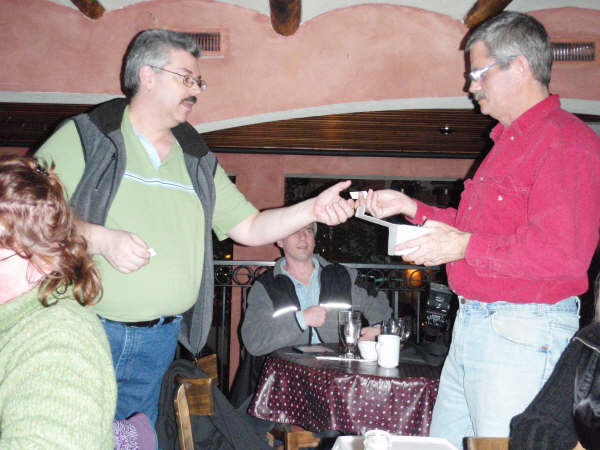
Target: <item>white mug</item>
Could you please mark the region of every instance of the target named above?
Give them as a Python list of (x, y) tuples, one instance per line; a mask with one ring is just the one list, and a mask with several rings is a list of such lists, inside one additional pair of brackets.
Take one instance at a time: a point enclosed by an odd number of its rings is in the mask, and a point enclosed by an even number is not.
[(400, 345), (400, 336), (396, 335), (379, 335), (376, 347), (378, 357), (377, 360), (379, 366), (386, 368), (392, 368), (397, 367), (399, 363)]
[(359, 350), (361, 355), (364, 360), (369, 361), (377, 361), (378, 357), (376, 349), (376, 342), (374, 341), (363, 340), (359, 340), (358, 345)]
[(365, 438), (363, 443), (364, 447), (364, 450), (391, 450), (391, 434), (383, 430), (374, 430), (369, 430), (364, 434)]

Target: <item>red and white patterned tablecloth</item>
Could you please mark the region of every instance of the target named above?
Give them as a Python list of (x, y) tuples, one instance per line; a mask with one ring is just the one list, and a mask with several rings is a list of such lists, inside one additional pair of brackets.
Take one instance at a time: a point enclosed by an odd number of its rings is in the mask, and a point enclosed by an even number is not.
[(311, 354), (295, 354), (285, 349), (277, 352), (266, 360), (256, 394), (249, 408), (249, 414), (269, 421), (297, 425), (307, 430), (318, 432), (334, 430), (350, 434), (359, 434), (370, 429), (381, 429), (400, 435), (427, 436), (438, 388), (440, 368), (424, 365), (405, 363), (394, 369), (379, 368), (376, 363), (318, 360)]

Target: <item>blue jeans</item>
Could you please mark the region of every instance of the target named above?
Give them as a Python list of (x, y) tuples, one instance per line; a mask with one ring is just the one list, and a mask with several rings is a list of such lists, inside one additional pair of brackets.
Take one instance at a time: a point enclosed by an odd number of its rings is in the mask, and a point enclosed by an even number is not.
[(438, 394), (432, 417), (430, 436), (446, 438), (458, 448), (463, 448), (462, 439), (466, 436), (505, 437), (509, 435), (509, 424), (512, 417), (522, 412), (533, 399), (550, 375), (560, 355), (579, 326), (579, 298), (570, 297), (555, 304), (520, 304), (504, 302), (487, 303), (459, 298), (459, 310), (455, 321), (451, 346), (443, 367)]
[(121, 323), (100, 318), (109, 341), (118, 388), (118, 394), (115, 420), (125, 419), (138, 412), (144, 412), (154, 426), (157, 419), (160, 390), (163, 377), (174, 358), (181, 321), (181, 315), (168, 324), (163, 324), (161, 319), (158, 324), (151, 327), (132, 327), (126, 326)]

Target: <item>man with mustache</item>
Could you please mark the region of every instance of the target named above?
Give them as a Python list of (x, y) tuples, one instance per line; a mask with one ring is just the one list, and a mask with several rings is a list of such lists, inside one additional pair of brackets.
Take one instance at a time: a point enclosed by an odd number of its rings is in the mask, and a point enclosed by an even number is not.
[(104, 287), (103, 301), (93, 308), (101, 319), (109, 339), (118, 385), (117, 420), (143, 411), (155, 423), (162, 377), (173, 359), (178, 339), (196, 357), (206, 342), (212, 319), (213, 294), (212, 231), (221, 239), (229, 237), (244, 245), (260, 245), (273, 242), (314, 221), (334, 225), (344, 221), (353, 214), (353, 202), (341, 199), (339, 192), (349, 186), (349, 182), (338, 183), (317, 197), (289, 207), (258, 212), (235, 187), (197, 132), (186, 120), (206, 84), (200, 75), (198, 44), (188, 35), (163, 29), (151, 29), (138, 34), (131, 43), (124, 61), (123, 84), (127, 98), (112, 100), (66, 122), (39, 150), (37, 156), (55, 164), (71, 203), (81, 219), (79, 228), (86, 238), (100, 270)]
[(526, 14), (503, 12), (476, 28), (466, 43), (471, 66), (469, 91), (477, 101), (482, 111), (500, 121), (490, 134), (495, 144), (471, 180), (467, 180), (458, 209), (433, 208), (393, 190), (369, 191), (366, 200), (367, 208), (379, 218), (402, 213), (413, 222), (432, 229), (432, 233), (398, 246), (397, 250), (415, 247), (405, 258), (427, 266), (447, 263), (448, 280), (459, 299), (459, 310), (454, 325), (452, 344), (442, 372), (430, 430), (431, 436), (444, 437), (461, 449), (463, 436), (508, 436), (510, 418), (523, 411), (548, 378), (558, 358), (579, 325), (579, 295), (588, 289), (587, 270), (597, 244), (600, 221), (600, 138), (579, 119), (562, 109), (557, 95), (550, 95), (549, 88), (552, 58), (550, 40), (542, 24)]

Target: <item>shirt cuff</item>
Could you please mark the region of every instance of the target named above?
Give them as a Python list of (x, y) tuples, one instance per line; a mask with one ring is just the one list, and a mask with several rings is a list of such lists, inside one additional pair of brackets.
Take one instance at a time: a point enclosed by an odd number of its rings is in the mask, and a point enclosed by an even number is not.
[(433, 217), (433, 213), (434, 209), (429, 205), (417, 200), (415, 200), (417, 204), (417, 208), (414, 219), (407, 217), (407, 219), (410, 223), (423, 225), (422, 224), (430, 218)]

